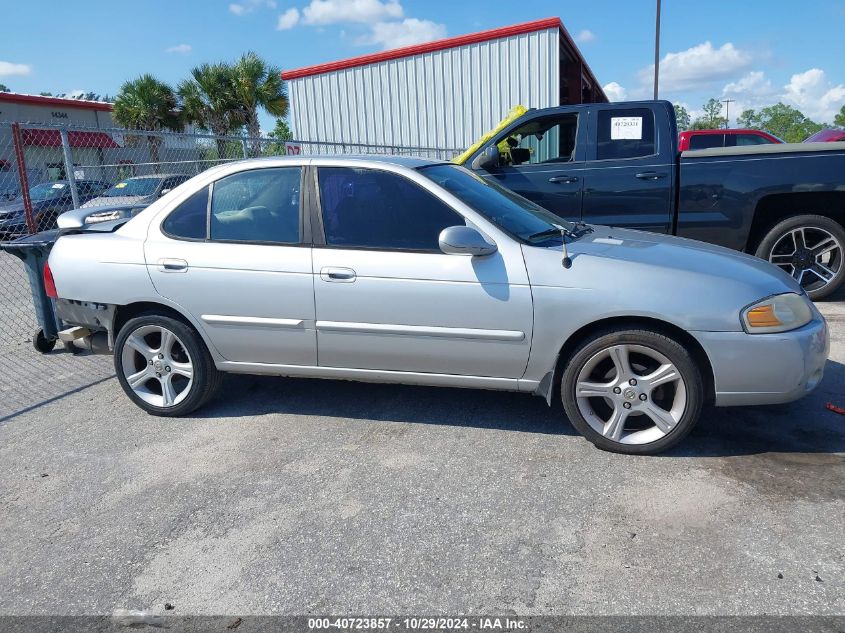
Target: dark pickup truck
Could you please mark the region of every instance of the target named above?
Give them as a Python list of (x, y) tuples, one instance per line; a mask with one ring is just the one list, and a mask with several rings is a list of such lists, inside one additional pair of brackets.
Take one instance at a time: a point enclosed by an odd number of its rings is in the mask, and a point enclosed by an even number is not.
[(845, 280), (845, 143), (778, 144), (678, 152), (676, 124), (672, 105), (664, 100), (624, 103), (575, 105), (529, 111), (501, 129), (462, 161), (466, 166), (532, 200), (565, 219), (673, 234), (748, 252), (769, 260), (795, 277), (814, 300), (832, 294)]

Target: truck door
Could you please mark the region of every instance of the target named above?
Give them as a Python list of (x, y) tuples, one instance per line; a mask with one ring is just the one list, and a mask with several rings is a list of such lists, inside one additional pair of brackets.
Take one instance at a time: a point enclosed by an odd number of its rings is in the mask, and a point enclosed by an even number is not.
[(480, 170), (479, 175), (498, 183), (533, 201), (559, 216), (566, 219), (576, 221), (580, 219), (584, 162), (584, 155), (582, 139), (586, 138), (586, 116), (572, 111), (529, 118), (523, 118), (511, 128), (496, 138), (495, 142), (502, 151), (502, 164), (488, 171)]
[(672, 227), (675, 155), (672, 149), (674, 140), (663, 138), (671, 128), (668, 121), (663, 121), (664, 113), (648, 107), (619, 108), (611, 105), (606, 107), (598, 106), (594, 109), (584, 175), (584, 190), (582, 206), (582, 217), (585, 222), (645, 230), (670, 234)]

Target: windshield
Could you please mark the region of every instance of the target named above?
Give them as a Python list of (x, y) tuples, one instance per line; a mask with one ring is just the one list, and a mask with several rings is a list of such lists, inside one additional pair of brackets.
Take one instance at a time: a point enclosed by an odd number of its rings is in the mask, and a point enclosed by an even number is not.
[(488, 181), (460, 166), (440, 164), (419, 168), (419, 172), (436, 183), (509, 234), (525, 242), (537, 242), (528, 238), (550, 232), (551, 234), (542, 236), (544, 240), (560, 239), (553, 231), (556, 224), (572, 230), (574, 225), (558, 217), (527, 199), (495, 183)]
[(133, 178), (119, 182), (102, 194), (106, 197), (133, 196), (145, 196), (152, 195), (155, 191), (161, 179), (159, 178)]
[[(35, 202), (50, 200), (62, 197), (66, 191), (66, 184), (62, 183), (43, 183), (30, 188), (29, 194), (30, 199)], [(22, 200), (22, 195), (17, 198)]]

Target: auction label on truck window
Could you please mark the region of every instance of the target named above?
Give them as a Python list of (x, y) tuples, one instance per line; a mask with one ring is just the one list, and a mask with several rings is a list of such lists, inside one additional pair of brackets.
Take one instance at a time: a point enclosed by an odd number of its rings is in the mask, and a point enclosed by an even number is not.
[(611, 140), (642, 140), (642, 117), (611, 117)]

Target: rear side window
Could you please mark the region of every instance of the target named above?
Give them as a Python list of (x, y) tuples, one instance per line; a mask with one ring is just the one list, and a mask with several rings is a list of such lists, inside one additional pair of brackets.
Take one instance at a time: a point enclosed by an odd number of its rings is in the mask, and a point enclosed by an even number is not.
[(246, 171), (223, 178), (213, 184), (210, 225), (210, 239), (223, 241), (279, 243), (298, 243), (300, 239), (300, 191), (301, 169), (297, 166)]
[(724, 147), (725, 141), (725, 134), (700, 134), (690, 136), (689, 149), (691, 150), (695, 150)]
[(195, 193), (182, 203), (168, 215), (162, 224), (162, 231), (170, 237), (185, 239), (206, 239), (207, 232), (208, 186)]
[(656, 140), (654, 117), (653, 112), (646, 108), (631, 108), (627, 109), (598, 110), (597, 123), (596, 160), (626, 159), (650, 156), (655, 154)]

